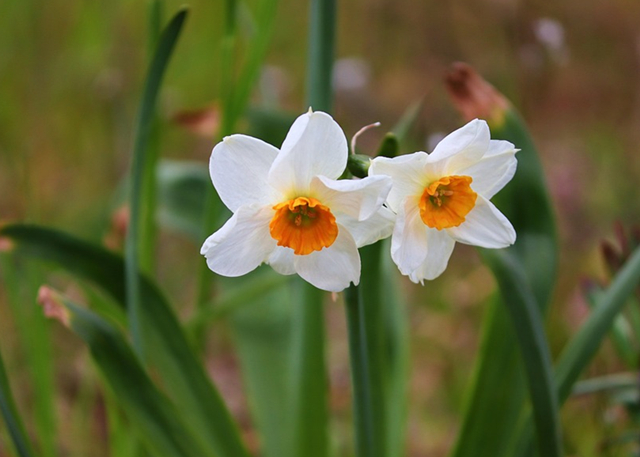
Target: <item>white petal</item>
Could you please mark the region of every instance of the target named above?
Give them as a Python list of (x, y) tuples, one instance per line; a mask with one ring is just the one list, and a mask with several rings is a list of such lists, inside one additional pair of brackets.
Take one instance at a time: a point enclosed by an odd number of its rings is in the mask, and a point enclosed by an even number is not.
[(391, 256), (398, 267), (403, 274), (408, 275), (422, 264), (427, 255), (427, 232), (428, 228), (423, 222), (420, 216), (416, 198), (409, 197), (405, 201), (398, 212), (396, 222), (392, 236), (391, 249)]
[(271, 185), (290, 198), (308, 192), (312, 177), (320, 175), (334, 179), (338, 178), (343, 172), (346, 166), (348, 150), (346, 137), (339, 125), (328, 114), (321, 112), (309, 112), (297, 118), (286, 137), (279, 154), (272, 166), (268, 178)]
[(234, 213), (240, 206), (254, 204), (265, 205), (272, 201), (274, 191), (267, 181), (269, 170), (278, 153), (277, 149), (261, 140), (244, 135), (233, 135), (225, 138), (214, 147), (210, 161), (210, 172), (213, 183), (221, 199), (230, 210)]
[(482, 158), (489, 148), (490, 136), (489, 128), (486, 122), (482, 120), (475, 119), (445, 137), (428, 157), (429, 169), (436, 179), (442, 176), (454, 175), (457, 169), (470, 166)]
[(424, 280), (433, 280), (442, 274), (446, 268), (456, 242), (443, 230), (431, 229), (427, 229), (427, 255), (421, 266), (409, 274), (410, 281), (422, 284)]
[(295, 258), (294, 249), (278, 246), (269, 257), (267, 263), (278, 273), (284, 275), (290, 275), (295, 273), (294, 258)]
[(416, 195), (420, 196), (429, 182), (425, 172), (425, 166), (429, 156), (424, 152), (416, 152), (414, 153), (392, 158), (378, 157), (372, 160), (369, 170), (369, 176), (384, 175), (391, 177), (392, 181), (392, 188), (387, 199), (387, 203), (393, 211), (398, 212), (402, 202), (406, 197)]
[(473, 178), (471, 186), (473, 190), (488, 199), (490, 199), (512, 179), (516, 171), (517, 165), (517, 161), (515, 157), (517, 150), (509, 141), (491, 140), (489, 150), (481, 160), (468, 167), (457, 170), (455, 174), (469, 176)]
[(488, 248), (503, 248), (513, 244), (516, 239), (516, 234), (512, 225), (502, 213), (490, 202), (480, 195), (478, 195), (474, 208), (467, 214), (466, 219), (460, 226), (452, 228), (446, 230), (452, 238), (462, 243)]
[(352, 235), (356, 243), (357, 247), (363, 247), (374, 243), (379, 240), (389, 237), (392, 234), (395, 220), (395, 214), (386, 207), (382, 207), (369, 218), (360, 222), (355, 218), (344, 215), (337, 217), (337, 223), (346, 228)]
[(311, 182), (311, 195), (315, 196), (321, 203), (329, 207), (333, 213), (344, 213), (359, 220), (366, 219), (379, 210), (386, 199), (391, 187), (391, 179), (386, 176), (375, 176), (362, 179), (344, 180), (334, 180), (321, 176), (313, 178)]
[(234, 277), (243, 275), (253, 270), (268, 259), (270, 254), (276, 248), (276, 242), (271, 236), (269, 230), (269, 223), (274, 213), (271, 207), (243, 206), (216, 232), (207, 239), (201, 248), (201, 252), (206, 258), (209, 268), (220, 275)]
[(361, 266), (359, 254), (354, 239), (347, 230), (339, 225), (338, 237), (331, 246), (307, 255), (301, 255), (295, 256), (295, 267), (298, 274), (304, 279), (319, 289), (334, 292), (338, 292), (348, 287), (351, 282), (357, 285), (359, 283)]

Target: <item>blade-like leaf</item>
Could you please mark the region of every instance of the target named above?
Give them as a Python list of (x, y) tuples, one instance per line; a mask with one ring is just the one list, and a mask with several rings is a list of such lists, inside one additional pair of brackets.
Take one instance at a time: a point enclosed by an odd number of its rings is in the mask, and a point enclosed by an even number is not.
[(153, 247), (144, 244), (155, 238), (154, 234), (155, 170), (157, 158), (147, 150), (151, 134), (155, 110), (156, 102), (163, 76), (187, 15), (187, 10), (182, 10), (175, 15), (160, 36), (157, 48), (149, 68), (140, 107), (132, 156), (130, 191), (130, 214), (126, 242), (126, 280), (128, 321), (134, 347), (141, 360), (146, 360), (145, 338), (142, 334), (144, 327), (141, 316), (141, 286), (139, 282), (138, 273), (145, 257), (149, 257)]
[[(613, 325), (616, 317), (621, 311), (640, 281), (640, 248), (637, 248), (616, 276), (611, 284), (598, 298), (594, 309), (586, 321), (565, 347), (556, 363), (555, 380), (558, 391), (559, 404), (563, 404), (569, 396), (580, 375), (588, 365)], [(532, 434), (531, 429), (531, 415), (529, 410), (523, 410), (518, 421), (518, 430), (514, 433), (512, 443), (514, 455), (523, 455), (524, 450), (528, 449)]]
[(46, 314), (58, 319), (80, 337), (89, 347), (92, 357), (129, 418), (131, 428), (136, 432), (153, 455), (168, 457), (200, 457), (208, 455), (193, 436), (172, 404), (165, 396), (161, 394), (147, 375), (122, 335), (109, 323), (96, 314), (78, 306), (47, 288), (42, 287), (40, 297)]
[(484, 251), (483, 256), (491, 268), (498, 283), (502, 299), (510, 314), (513, 327), (517, 336), (526, 372), (536, 428), (537, 448), (541, 455), (549, 457), (561, 457), (562, 451), (557, 393), (553, 381), (553, 367), (541, 316), (520, 264), (505, 251)]
[(23, 422), (17, 410), (10, 387), (9, 382), (1, 355), (0, 356), (0, 411), (15, 447), (16, 451), (20, 457), (35, 457), (31, 444), (25, 432)]
[[(447, 86), (457, 107), (468, 120), (477, 117), (486, 118), (491, 130), (492, 138), (511, 141), (520, 150), (517, 155), (518, 167), (514, 178), (493, 200), (512, 223), (517, 233), (517, 243), (507, 250), (524, 271), (528, 288), (532, 292), (540, 312), (544, 315), (555, 281), (557, 264), (555, 222), (538, 155), (524, 123), (508, 101), (468, 66), (460, 63), (447, 78)], [(481, 348), (461, 430), (452, 453), (453, 457), (473, 457), (480, 455), (503, 456), (508, 442), (514, 433), (526, 395), (524, 368), (515, 345), (516, 337), (504, 303), (496, 297), (488, 308), (483, 326)]]
[(28, 382), (33, 400), (32, 420), (37, 437), (37, 447), (39, 454), (43, 457), (53, 457), (57, 455), (58, 438), (57, 431), (57, 423), (55, 411), (55, 385), (54, 366), (50, 342), (49, 323), (42, 315), (32, 299), (42, 281), (40, 269), (26, 268), (18, 262), (6, 255), (0, 255), (0, 262), (2, 281), (7, 298), (10, 305), (21, 347), (24, 355), (29, 376)]
[[(156, 286), (144, 276), (140, 275), (141, 308), (142, 316), (148, 325), (148, 343), (150, 364), (156, 369), (166, 391), (177, 407), (185, 416), (190, 428), (218, 457), (239, 457), (247, 455), (237, 430), (226, 407), (202, 366), (193, 353), (185, 335), (172, 310)], [(0, 236), (10, 240), (16, 253), (33, 256), (42, 260), (53, 262), (73, 274), (96, 284), (123, 306), (125, 301), (124, 262), (120, 256), (56, 230), (29, 225), (11, 225), (0, 228)]]

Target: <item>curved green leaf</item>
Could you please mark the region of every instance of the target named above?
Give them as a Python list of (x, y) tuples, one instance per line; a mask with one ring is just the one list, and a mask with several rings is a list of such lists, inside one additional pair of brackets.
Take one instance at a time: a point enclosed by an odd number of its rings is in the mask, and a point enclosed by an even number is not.
[[(194, 432), (219, 457), (241, 457), (247, 455), (236, 427), (218, 392), (212, 384), (203, 367), (193, 353), (186, 337), (172, 310), (156, 286), (145, 275), (140, 275), (141, 311), (145, 328), (150, 364), (156, 369), (164, 388)], [(93, 282), (114, 298), (123, 308), (125, 301), (125, 272), (123, 258), (100, 247), (80, 240), (62, 232), (37, 226), (16, 224), (0, 228), (0, 236), (9, 239), (16, 253), (31, 256), (57, 264), (74, 275)]]
[(154, 222), (155, 214), (155, 170), (157, 158), (147, 150), (151, 134), (155, 111), (156, 102), (163, 76), (187, 15), (187, 10), (182, 10), (176, 14), (162, 33), (148, 71), (140, 107), (132, 156), (130, 192), (130, 215), (125, 248), (126, 254), (126, 281), (128, 322), (134, 347), (139, 357), (144, 361), (146, 357), (145, 339), (142, 334), (143, 330), (141, 304), (142, 297), (138, 274), (141, 269), (141, 259), (150, 258), (153, 247), (149, 245), (155, 238)]
[(58, 318), (83, 340), (89, 347), (92, 357), (123, 408), (130, 419), (130, 425), (153, 455), (168, 457), (200, 457), (214, 454), (205, 452), (182, 420), (185, 416), (180, 416), (172, 404), (155, 386), (118, 330), (100, 316), (73, 303), (49, 290), (44, 301), (45, 313)]
[(17, 411), (2, 358), (0, 354), (0, 411), (19, 457), (35, 457), (31, 444), (25, 432), (23, 423)]
[[(496, 297), (488, 308), (483, 325), (481, 349), (473, 378), (472, 389), (467, 401), (465, 417), (452, 454), (453, 457), (473, 457), (480, 455), (503, 456), (507, 450), (509, 439), (514, 435), (521, 409), (526, 397), (526, 384), (522, 362), (517, 347), (512, 343), (517, 339), (504, 303)], [(555, 284), (557, 264), (555, 222), (538, 155), (523, 121), (511, 106), (507, 106), (488, 121), (493, 138), (511, 141), (520, 150), (517, 155), (518, 167), (513, 179), (493, 200), (512, 223), (517, 233), (516, 244), (506, 250), (523, 270), (529, 290), (533, 293), (538, 308), (543, 315)]]
[(562, 453), (560, 426), (557, 394), (553, 380), (553, 369), (541, 315), (520, 265), (507, 251), (483, 251), (483, 256), (493, 271), (498, 283), (502, 299), (508, 310), (518, 340), (524, 363), (535, 421), (539, 455), (549, 457), (560, 457)]

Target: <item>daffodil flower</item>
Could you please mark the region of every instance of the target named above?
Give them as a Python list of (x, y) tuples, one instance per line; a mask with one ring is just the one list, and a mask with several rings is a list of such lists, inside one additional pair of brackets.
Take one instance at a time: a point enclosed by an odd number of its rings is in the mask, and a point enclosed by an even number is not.
[(280, 150), (256, 138), (238, 134), (227, 137), (214, 147), (210, 161), (210, 172), (213, 184), (224, 204), (233, 212), (233, 216), (216, 232), (205, 241), (201, 250), (211, 270), (221, 275), (233, 277), (246, 274), (265, 262), (279, 273), (287, 275), (296, 273), (317, 288), (334, 292), (341, 291), (351, 283), (358, 284), (361, 266), (357, 248), (391, 235), (394, 215), (383, 205), (391, 186), (391, 180), (383, 175), (359, 180), (336, 180), (345, 170), (348, 154), (347, 141), (340, 126), (326, 113), (310, 111), (296, 119), (285, 139)]
[(386, 175), (392, 177), (393, 185), (388, 197), (387, 205), (397, 214), (391, 245), (391, 256), (401, 272), (417, 283), (436, 278), (445, 270), (456, 241), (486, 248), (501, 248), (514, 244), (516, 237), (515, 229), (507, 219), (489, 200), (512, 179), (516, 169), (515, 146), (507, 141), (491, 140), (488, 126), (483, 120), (474, 120), (444, 138), (431, 154), (420, 152), (389, 159), (381, 157), (373, 160), (369, 170), (369, 176)]

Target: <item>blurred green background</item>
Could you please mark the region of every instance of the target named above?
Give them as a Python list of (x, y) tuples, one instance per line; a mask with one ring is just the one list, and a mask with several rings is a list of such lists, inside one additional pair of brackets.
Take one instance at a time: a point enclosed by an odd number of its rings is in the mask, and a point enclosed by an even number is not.
[[(557, 352), (588, 311), (579, 285), (583, 278), (607, 279), (599, 248), (601, 239), (612, 239), (614, 220), (627, 227), (640, 223), (640, 201), (637, 190), (640, 175), (640, 3), (632, 0), (546, 2), (505, 0), (460, 1), (356, 0), (339, 4), (334, 116), (350, 138), (361, 126), (380, 120), (383, 126), (358, 140), (362, 152), (373, 152), (385, 132), (393, 126), (409, 106), (422, 99), (422, 108), (401, 151), (429, 150), (437, 139), (463, 124), (444, 91), (442, 78), (452, 61), (467, 61), (517, 105), (528, 123), (541, 154), (558, 219), (561, 252), (559, 281), (548, 325), (552, 349)], [(99, 242), (109, 234), (129, 163), (135, 116), (148, 56), (147, 2), (139, 1), (8, 0), (0, 4), (0, 221), (26, 221), (51, 225)], [(444, 276), (422, 287), (404, 283), (410, 306), (413, 360), (408, 455), (445, 455), (455, 436), (477, 346), (483, 303), (495, 286), (491, 275), (472, 248), (459, 245)], [(223, 27), (223, 2), (190, 1), (191, 14), (170, 65), (160, 99), (161, 157), (192, 160), (206, 165), (215, 136), (198, 136), (173, 121), (180, 112), (212, 107), (220, 97), (220, 39)], [(53, 326), (52, 354), (56, 365), (57, 411), (66, 455), (106, 455), (107, 443), (101, 399), (85, 349), (63, 329)], [(307, 2), (281, 0), (267, 63), (253, 97), (254, 106), (275, 107), (298, 113), (304, 111)], [(602, 396), (570, 400), (563, 413), (568, 455), (601, 455), (602, 444), (626, 425), (624, 409), (611, 407)], [(337, 446), (347, 442), (350, 419), (349, 374), (342, 308), (329, 305), (329, 358), (334, 440)], [(200, 248), (182, 236), (163, 231), (159, 243), (159, 280), (174, 303), (191, 302)], [(252, 436), (233, 347), (223, 324), (211, 331), (209, 348), (211, 372), (248, 438)], [(22, 410), (34, 410), (25, 360), (4, 291), (0, 290), (0, 342)], [(589, 373), (593, 375), (624, 369), (611, 347), (606, 344)], [(182, 4), (168, 0), (164, 5), (167, 16)], [(73, 287), (65, 277), (52, 278), (58, 287)], [(251, 22), (241, 14), (240, 28), (251, 29)], [(6, 452), (4, 434), (0, 432), (0, 457)], [(30, 305), (36, 296), (25, 296)]]

